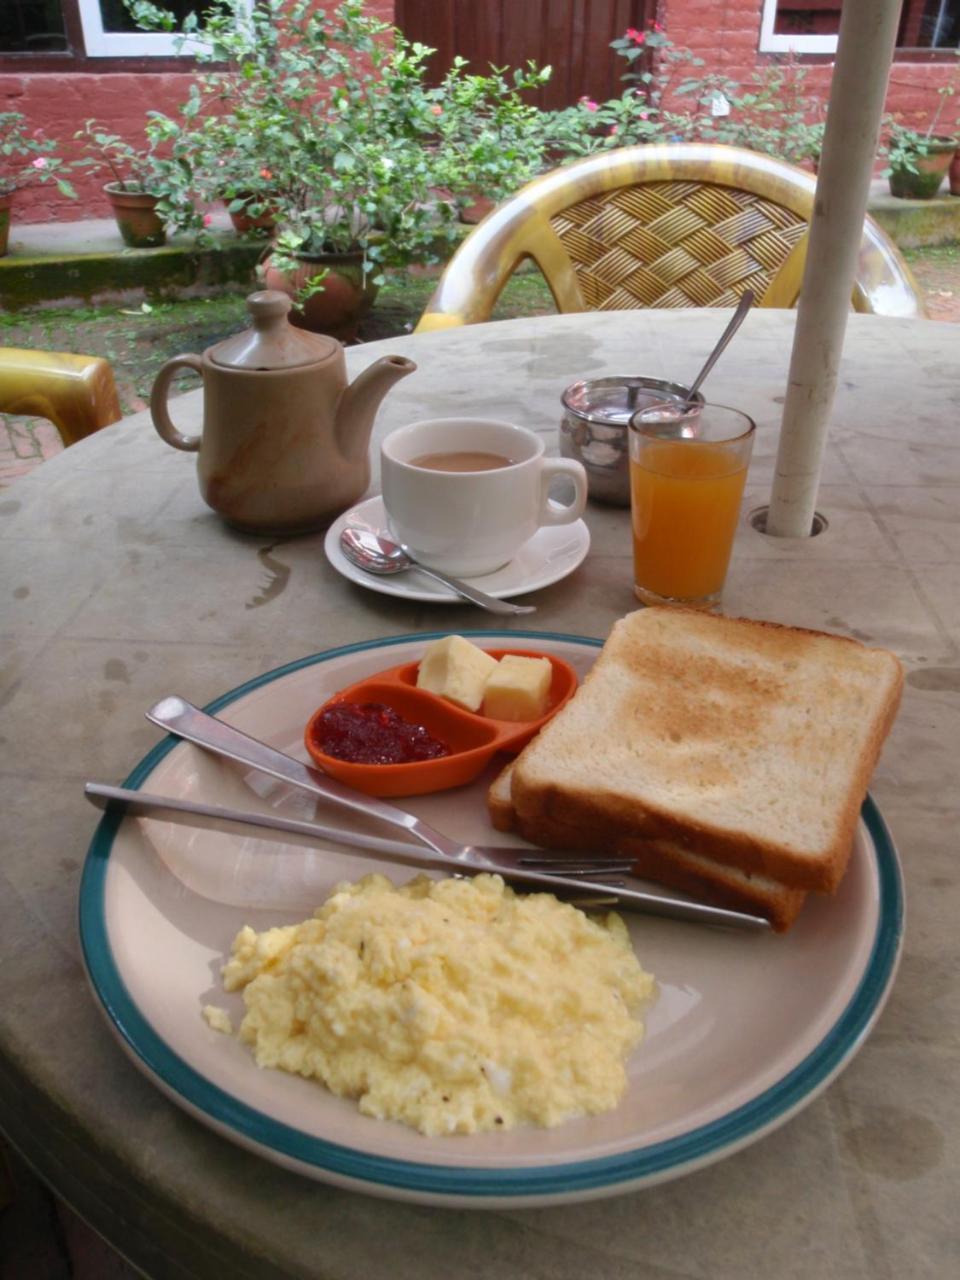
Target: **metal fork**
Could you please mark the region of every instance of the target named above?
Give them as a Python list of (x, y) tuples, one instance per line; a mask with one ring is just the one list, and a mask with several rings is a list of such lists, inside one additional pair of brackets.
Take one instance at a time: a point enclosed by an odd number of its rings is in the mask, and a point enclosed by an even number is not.
[(595, 879), (586, 881), (498, 863), (494, 847), (486, 858), (474, 852), (456, 861), (455, 869), (445, 855), (402, 842), (371, 837), (270, 814), (244, 812), (94, 783), (86, 783), (85, 795), (92, 804), (108, 813), (116, 807), (121, 811), (217, 830), (232, 824), (283, 834), (285, 840), (315, 848), (318, 841), (329, 838), (354, 846), (364, 854), (422, 868), (426, 867), (468, 876), (496, 872), (509, 882), (562, 894), (580, 907), (613, 905), (671, 919), (758, 931), (769, 931), (769, 922), (759, 917), (698, 903), (684, 901), (628, 887), (612, 887)]
[(462, 845), (419, 818), (394, 805), (359, 792), (210, 715), (176, 695), (162, 699), (146, 713), (148, 720), (169, 732), (204, 749), (273, 776), (324, 800), (399, 828), (430, 849), (455, 862), (473, 859), (492, 859), (501, 867), (511, 866), (547, 874), (557, 873), (567, 877), (584, 876), (596, 881), (599, 877), (628, 873), (633, 865), (628, 857), (573, 853), (547, 857), (526, 846)]

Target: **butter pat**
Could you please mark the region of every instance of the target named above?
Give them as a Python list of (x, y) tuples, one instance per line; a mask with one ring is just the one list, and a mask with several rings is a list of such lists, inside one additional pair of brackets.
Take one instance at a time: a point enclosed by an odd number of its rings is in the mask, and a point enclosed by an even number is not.
[(505, 654), (487, 680), (483, 700), (483, 714), (491, 718), (512, 721), (525, 721), (538, 719), (547, 709), (552, 678), (552, 666), (547, 658), (533, 658)]
[(417, 687), (443, 697), (472, 712), (478, 711), (483, 701), (485, 684), (498, 665), (495, 659), (462, 637), (453, 635), (432, 642), (427, 647), (418, 669)]

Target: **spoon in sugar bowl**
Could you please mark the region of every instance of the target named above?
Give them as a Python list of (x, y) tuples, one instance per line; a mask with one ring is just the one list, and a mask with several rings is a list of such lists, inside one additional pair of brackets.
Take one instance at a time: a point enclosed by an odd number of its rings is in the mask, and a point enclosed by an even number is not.
[(687, 403), (692, 402), (705, 379), (742, 324), (755, 299), (754, 290), (748, 289), (742, 294), (729, 322), (688, 391), (686, 397)]
[(340, 536), (340, 549), (350, 563), (368, 573), (383, 576), (392, 576), (415, 568), (421, 573), (445, 585), (464, 599), (495, 614), (502, 615), (520, 615), (535, 612), (537, 606), (517, 605), (497, 599), (465, 582), (423, 565), (414, 559), (404, 547), (370, 530), (354, 526), (346, 526)]

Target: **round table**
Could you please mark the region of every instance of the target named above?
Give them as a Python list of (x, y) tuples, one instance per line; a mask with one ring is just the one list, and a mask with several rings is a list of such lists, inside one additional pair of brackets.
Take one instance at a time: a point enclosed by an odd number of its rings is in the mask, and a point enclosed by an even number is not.
[[(0, 870), (0, 1127), (46, 1181), (136, 1266), (152, 1277), (314, 1277), (342, 1280), (468, 1275), (476, 1280), (547, 1277), (839, 1277), (946, 1276), (960, 1255), (955, 1196), (960, 1162), (958, 941), (960, 889), (956, 858), (960, 568), (957, 328), (941, 323), (851, 316), (818, 506), (829, 528), (813, 540), (773, 540), (750, 527), (749, 512), (768, 500), (794, 324), (793, 313), (755, 310), (708, 381), (708, 397), (754, 415), (759, 428), (724, 611), (833, 631), (896, 650), (907, 670), (904, 704), (871, 786), (903, 854), (909, 926), (899, 978), (872, 1038), (841, 1077), (799, 1116), (749, 1149), (679, 1181), (620, 1198), (571, 1206), (474, 1214), (364, 1198), (290, 1174), (216, 1136), (167, 1100), (124, 1058), (83, 978), (75, 923), (79, 873), (97, 818), (81, 796), (84, 780), (120, 781), (159, 737), (142, 713), (158, 696), (175, 690), (202, 704), (264, 670), (332, 646), (397, 633), (490, 626), (490, 617), (471, 607), (391, 599), (346, 582), (324, 560), (321, 533), (282, 541), (235, 534), (201, 503), (193, 458), (163, 445), (142, 413), (82, 441), (0, 496), (4, 595), (2, 671), (4, 848)], [(410, 355), (420, 367), (384, 399), (374, 438), (413, 418), (447, 415), (505, 417), (539, 430), (555, 448), (561, 389), (577, 378), (632, 372), (689, 381), (727, 319), (715, 311), (656, 311), (521, 319), (355, 347), (346, 353), (353, 374), (384, 353)], [(518, 625), (605, 637), (614, 619), (633, 608), (628, 512), (590, 505), (591, 554), (577, 572), (532, 597), (539, 611)], [(172, 414), (185, 429), (199, 424), (200, 392), (176, 400)]]

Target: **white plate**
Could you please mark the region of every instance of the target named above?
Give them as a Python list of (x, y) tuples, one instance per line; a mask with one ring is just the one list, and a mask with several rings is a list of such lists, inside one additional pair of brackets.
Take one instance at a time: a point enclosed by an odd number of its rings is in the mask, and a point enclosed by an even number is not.
[[(306, 851), (247, 836), (202, 832), (150, 819), (103, 816), (90, 848), (81, 885), (80, 930), (89, 982), (130, 1057), (173, 1101), (231, 1140), (313, 1178), (387, 1197), (470, 1207), (529, 1206), (607, 1196), (669, 1179), (722, 1158), (785, 1121), (823, 1089), (859, 1048), (881, 1009), (895, 972), (902, 930), (902, 892), (897, 856), (878, 811), (867, 799), (847, 875), (834, 898), (812, 896), (793, 929), (784, 936), (751, 935), (635, 915), (626, 917), (638, 956), (659, 982), (659, 996), (647, 1016), (647, 1037), (630, 1058), (628, 1091), (617, 1110), (547, 1130), (525, 1129), (467, 1137), (427, 1138), (404, 1126), (363, 1117), (351, 1101), (336, 1098), (315, 1082), (256, 1067), (248, 1047), (209, 1028), (200, 1015), (203, 1004), (221, 1004), (239, 1022), (241, 998), (223, 994), (218, 973), (236, 930), (246, 922), (257, 929), (305, 918), (337, 881), (375, 870), (406, 880), (406, 869), (359, 859), (348, 852)], [(309, 712), (335, 690), (418, 654), (432, 636), (419, 634), (334, 650), (268, 673), (225, 695), (207, 708), (234, 725), (302, 758), (302, 728)], [(152, 792), (313, 816), (311, 798), (168, 738), (135, 767), (125, 784)], [(409, 807), (456, 838), (492, 841), (485, 815), (484, 779), (471, 787), (410, 801)], [(598, 641), (532, 632), (469, 632), (480, 644), (526, 643), (567, 658), (583, 674), (595, 659)], [(329, 821), (348, 822), (344, 812), (325, 810)]]
[[(498, 599), (504, 599), (546, 587), (568, 576), (582, 563), (590, 548), (590, 531), (581, 519), (567, 525), (542, 527), (519, 551), (511, 562), (492, 573), (463, 580)], [(392, 577), (378, 577), (355, 567), (342, 553), (339, 541), (342, 530), (348, 525), (355, 525), (390, 538), (386, 513), (380, 495), (361, 503), (340, 516), (329, 528), (324, 541), (324, 550), (332, 566), (351, 582), (383, 594), (417, 601), (448, 603), (467, 603), (462, 597), (414, 569)]]

